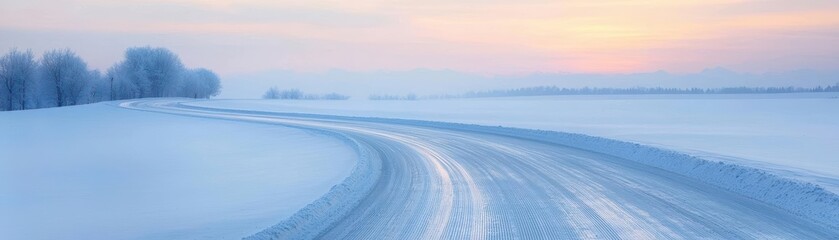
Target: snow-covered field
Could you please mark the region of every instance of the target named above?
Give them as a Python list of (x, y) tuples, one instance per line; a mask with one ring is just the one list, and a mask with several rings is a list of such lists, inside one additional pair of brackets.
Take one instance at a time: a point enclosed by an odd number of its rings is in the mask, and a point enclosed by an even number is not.
[[(839, 228), (839, 198), (836, 194), (837, 168), (830, 156), (836, 156), (837, 129), (836, 94), (782, 95), (660, 96), (592, 96), (406, 101), (304, 101), (145, 99), (71, 107), (0, 113), (0, 220), (0, 239), (178, 239), (251, 237), (255, 239), (340, 238), (560, 238), (831, 238)], [(395, 119), (414, 119), (481, 124), (490, 126)], [(576, 132), (605, 138), (563, 132)]]
[(242, 109), (338, 115), (416, 119), (549, 130), (579, 133), (641, 143), (680, 151), (712, 160), (722, 160), (769, 170), (777, 174), (819, 184), (832, 191), (839, 192), (839, 163), (836, 158), (839, 154), (839, 110), (839, 93), (804, 94), (698, 95), (561, 96), (407, 101), (376, 101), (358, 100), (338, 101), (228, 100), (189, 103), (190, 105)]
[[(359, 163), (381, 164), (381, 170), (353, 171), (352, 178), (290, 219), (254, 235), (252, 239), (306, 239), (317, 236), (329, 239), (358, 238), (434, 239), (503, 238), (548, 239), (652, 238), (773, 239), (816, 239), (831, 238), (839, 227), (839, 196), (814, 185), (782, 177), (741, 165), (715, 162), (663, 149), (592, 136), (546, 131), (426, 121), (271, 112), (189, 106), (189, 102), (174, 100), (144, 101), (140, 100), (124, 107), (238, 121), (291, 125), (331, 132), (354, 140), (362, 154)], [(371, 180), (374, 184), (368, 195), (364, 193)], [(357, 178), (364, 175), (377, 177)]]
[(353, 149), (335, 138), (288, 127), (215, 120), (122, 109), (111, 102), (90, 105), (11, 112), (0, 112), (0, 239), (227, 239), (244, 237), (276, 224), (324, 194), (335, 184), (347, 177), (355, 164), (356, 155)]

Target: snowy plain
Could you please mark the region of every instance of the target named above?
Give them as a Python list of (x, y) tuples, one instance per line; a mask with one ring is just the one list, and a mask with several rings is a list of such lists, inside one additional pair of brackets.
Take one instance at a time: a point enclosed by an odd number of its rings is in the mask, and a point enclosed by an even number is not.
[(839, 192), (839, 163), (835, 156), (839, 155), (839, 93), (809, 93), (801, 94), (660, 95), (558, 96), (401, 101), (371, 101), (360, 99), (341, 101), (278, 100), (220, 100), (186, 103), (195, 106), (280, 112), (414, 119), (549, 130), (584, 134), (621, 140), (675, 150), (708, 159), (735, 163), (767, 170), (776, 174), (818, 184), (833, 192)]
[[(336, 208), (345, 209), (354, 203), (338, 196), (357, 196), (331, 193), (317, 201), (326, 205), (311, 205), (294, 215), (301, 217), (288, 220), (256, 235), (251, 239), (304, 239), (319, 236), (329, 239), (395, 237), (406, 239), (447, 237), (457, 239), (508, 236), (528, 239), (609, 238), (672, 238), (676, 236), (691, 238), (798, 238), (819, 239), (835, 237), (835, 230), (826, 229), (799, 216), (839, 229), (839, 197), (815, 185), (774, 175), (750, 167), (707, 160), (664, 149), (604, 138), (560, 132), (427, 121), (275, 112), (188, 106), (190, 101), (139, 101), (131, 106), (143, 109), (244, 121), (305, 125), (327, 131), (337, 131), (362, 143), (374, 157), (363, 160), (382, 163), (381, 179), (349, 214), (331, 211)], [(349, 181), (350, 185), (342, 185), (338, 192), (364, 192), (368, 181)], [(385, 228), (383, 224), (394, 221), (407, 223)], [(558, 221), (543, 222), (538, 219), (553, 219)], [(651, 187), (650, 183), (670, 185)], [(602, 165), (614, 161), (620, 165)]]
[(334, 185), (348, 176), (356, 160), (355, 150), (335, 138), (288, 127), (215, 120), (122, 109), (113, 103), (98, 103), (89, 105), (0, 113), (0, 239), (187, 239), (206, 238), (227, 239), (244, 237), (276, 224), (323, 195)]
[[(296, 236), (316, 236), (332, 223), (337, 225), (323, 236), (402, 234), (413, 237), (446, 231), (447, 236), (479, 236), (483, 227), (494, 228), (484, 234), (538, 234), (529, 236), (573, 236), (589, 238), (611, 234), (618, 236), (777, 236), (817, 236), (832, 231), (795, 221), (795, 217), (768, 207), (764, 203), (835, 226), (839, 214), (834, 195), (818, 192), (822, 190), (735, 166), (704, 162), (681, 155), (604, 139), (547, 132), (404, 120), (291, 115), (286, 112), (434, 120), (575, 132), (662, 147), (774, 171), (825, 186), (836, 180), (831, 145), (836, 142), (836, 94), (808, 95), (632, 96), (593, 96), (401, 101), (303, 101), (155, 99), (6, 113), (0, 115), (0, 129), (11, 137), (0, 138), (0, 211), (6, 213), (0, 219), (0, 238), (53, 239), (103, 238), (134, 239), (235, 238), (250, 236), (261, 240), (284, 232)], [(306, 125), (310, 128), (341, 132), (368, 144), (366, 152), (384, 154), (390, 163), (399, 158), (419, 166), (389, 164), (381, 173), (389, 181), (375, 182), (375, 171), (349, 172), (359, 166), (352, 146), (333, 137), (276, 125)], [(572, 222), (618, 216), (622, 220), (609, 223), (584, 224), (558, 232), (539, 230), (532, 220), (506, 211), (559, 216), (568, 204), (595, 209), (595, 213), (571, 214), (551, 225), (569, 227), (565, 220)], [(377, 221), (399, 220), (428, 223), (430, 227), (382, 229)], [(794, 154), (804, 161), (759, 159), (761, 151)], [(567, 196), (559, 193), (563, 186), (587, 186), (594, 178), (600, 187), (577, 189), (580, 193)], [(592, 152), (587, 152), (522, 140), (530, 138), (552, 141)], [(507, 202), (503, 196), (520, 196), (529, 192), (535, 194), (522, 203)], [(633, 160), (615, 165), (600, 152)], [(552, 172), (557, 165), (572, 164), (559, 169), (575, 169), (584, 175)], [(533, 175), (521, 167), (539, 165), (545, 175)], [(511, 183), (532, 176), (528, 182), (552, 181), (519, 186)], [(697, 188), (702, 191), (676, 197), (662, 197)], [(504, 160), (492, 165), (473, 164), (491, 159)], [(505, 224), (487, 225), (489, 219), (501, 218)], [(531, 213), (533, 204), (548, 204)], [(666, 174), (641, 165), (668, 170)], [(490, 171), (475, 171), (486, 167), (501, 168)], [(777, 142), (764, 142), (766, 137), (776, 137)], [(353, 212), (330, 212), (337, 207)], [(696, 180), (715, 186), (693, 185)], [(635, 224), (646, 225), (641, 233)], [(362, 193), (375, 184), (369, 195)], [(394, 192), (401, 200), (394, 204)], [(544, 212), (548, 208), (561, 212)], [(665, 219), (674, 223), (655, 222)]]

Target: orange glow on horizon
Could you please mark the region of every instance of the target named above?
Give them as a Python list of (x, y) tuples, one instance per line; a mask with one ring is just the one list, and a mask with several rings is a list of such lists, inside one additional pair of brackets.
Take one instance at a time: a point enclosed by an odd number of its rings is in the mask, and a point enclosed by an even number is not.
[[(254, 59), (282, 58), (264, 64), (266, 68), (324, 69), (341, 68), (352, 70), (432, 68), (460, 70), (481, 73), (502, 73), (528, 71), (592, 72), (690, 71), (719, 66), (737, 66), (747, 71), (762, 70), (768, 63), (793, 69), (836, 65), (839, 61), (839, 47), (824, 43), (839, 41), (839, 2), (803, 1), (799, 2), (735, 0), (687, 1), (646, 0), (642, 1), (518, 1), (475, 4), (445, 1), (397, 2), (379, 0), (351, 2), (337, 1), (215, 1), (193, 0), (163, 1), (120, 1), (85, 0), (80, 8), (57, 3), (46, 6), (25, 2), (5, 5), (0, 10), (0, 29), (22, 31), (68, 31), (150, 35), (161, 34), (185, 36), (191, 39), (201, 39), (193, 36), (211, 36), (226, 39), (273, 39), (277, 42), (294, 42), (300, 46), (282, 54), (266, 52)], [(806, 61), (784, 62), (787, 57), (800, 55), (814, 60), (808, 65)], [(234, 43), (221, 40), (208, 41), (205, 45)]]

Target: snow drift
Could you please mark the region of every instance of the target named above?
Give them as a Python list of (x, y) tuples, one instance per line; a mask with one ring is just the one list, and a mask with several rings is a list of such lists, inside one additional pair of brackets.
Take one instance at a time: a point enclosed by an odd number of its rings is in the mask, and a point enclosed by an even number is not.
[(349, 213), (370, 191), (377, 182), (381, 168), (381, 160), (371, 155), (372, 149), (345, 135), (340, 133), (311, 128), (292, 126), (317, 132), (332, 136), (342, 140), (353, 148), (358, 153), (358, 162), (348, 177), (340, 183), (334, 186), (323, 196), (297, 212), (287, 219), (275, 225), (244, 239), (313, 239)]

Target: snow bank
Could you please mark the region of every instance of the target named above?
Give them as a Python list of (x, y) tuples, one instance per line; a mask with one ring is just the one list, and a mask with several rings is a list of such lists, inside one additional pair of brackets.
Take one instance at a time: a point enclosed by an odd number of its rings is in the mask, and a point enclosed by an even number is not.
[(348, 177), (340, 183), (334, 186), (324, 195), (282, 222), (275, 225), (244, 239), (313, 239), (343, 218), (371, 191), (379, 178), (381, 170), (381, 159), (370, 154), (374, 151), (367, 146), (343, 134), (312, 128), (293, 126), (334, 136), (342, 140), (355, 149), (358, 154), (358, 162)]
[(551, 131), (494, 126), (401, 119), (339, 116), (295, 113), (283, 113), (259, 111), (222, 109), (182, 104), (183, 107), (198, 109), (208, 109), (256, 114), (266, 114), (297, 117), (328, 118), (332, 119), (364, 121), (422, 126), (492, 134), (547, 142), (610, 155), (658, 168), (725, 189), (780, 208), (799, 216), (816, 221), (834, 228), (839, 228), (839, 195), (826, 190), (818, 185), (784, 177), (758, 169), (740, 165), (703, 159), (683, 153), (665, 149), (611, 139), (580, 134)]

